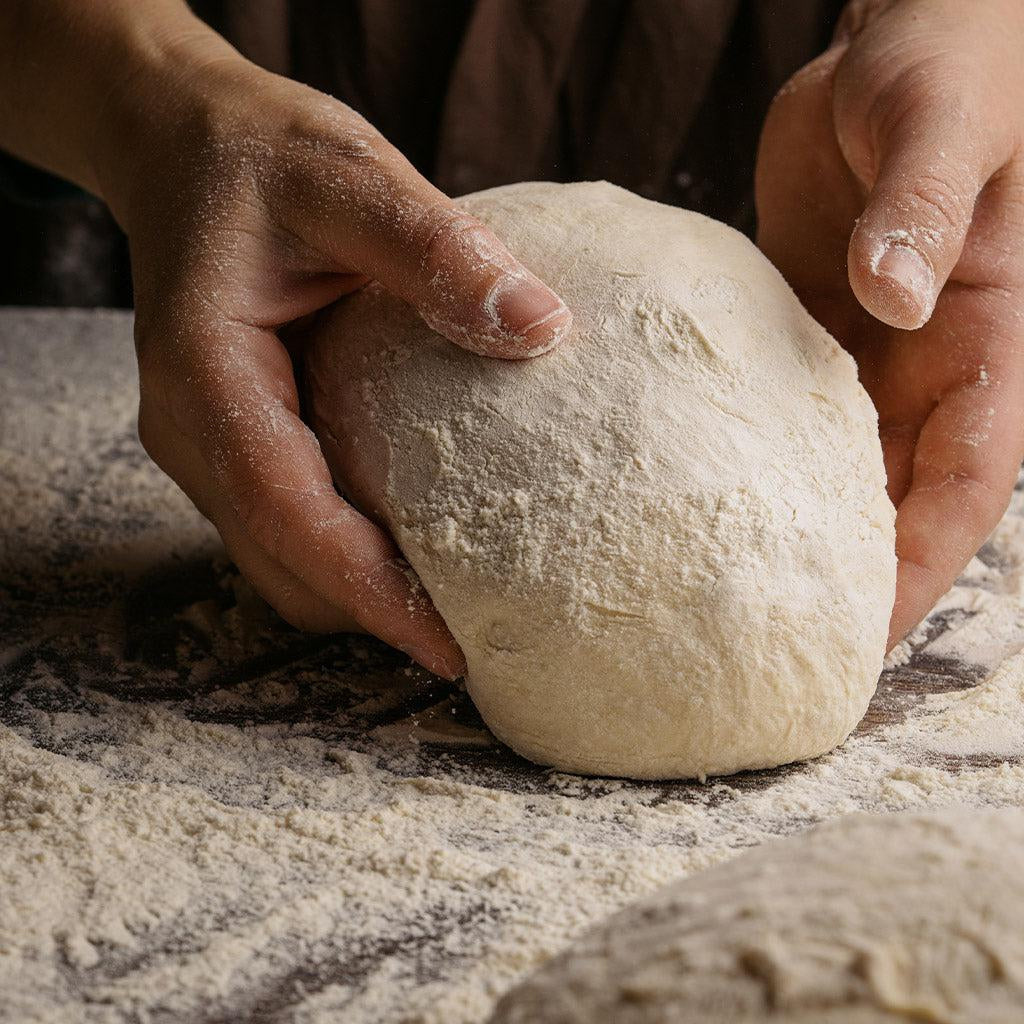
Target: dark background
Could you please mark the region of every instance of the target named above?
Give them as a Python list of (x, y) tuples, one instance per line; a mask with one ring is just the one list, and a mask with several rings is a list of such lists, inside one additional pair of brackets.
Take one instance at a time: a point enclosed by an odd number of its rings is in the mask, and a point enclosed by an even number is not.
[[(568, 73), (542, 162), (508, 174), (504, 181), (532, 177), (559, 181), (601, 176), (653, 198), (699, 210), (752, 233), (754, 218), (751, 184), (758, 131), (770, 99), (785, 78), (827, 45), (841, 0), (429, 0), (204, 0), (191, 6), (254, 61), (336, 95), (368, 117), (427, 175), (448, 191), (459, 193), (502, 183), (501, 170), (454, 182), (445, 172), (436, 141), (457, 52), (480, 9), (518, 3), (521, 20), (536, 23), (542, 36), (549, 16), (564, 17), (567, 3), (582, 5)], [(102, 202), (79, 189), (0, 154), (0, 305), (131, 306), (131, 284), (127, 242)], [(596, 109), (617, 102), (608, 83), (639, 66), (642, 79), (646, 53), (635, 53), (638, 21), (656, 22), (659, 15), (677, 36), (678, 68), (657, 66), (652, 53), (650, 77), (662, 80), (639, 83), (666, 96), (663, 113), (646, 125), (624, 124), (629, 141), (626, 164), (622, 153), (594, 154), (572, 121), (573, 75), (587, 77), (586, 104)], [(651, 151), (664, 150), (666, 131), (676, 155), (673, 173), (646, 188), (642, 171)], [(532, 110), (511, 111), (511, 126), (530, 123)], [(695, 97), (693, 82), (703, 83)]]

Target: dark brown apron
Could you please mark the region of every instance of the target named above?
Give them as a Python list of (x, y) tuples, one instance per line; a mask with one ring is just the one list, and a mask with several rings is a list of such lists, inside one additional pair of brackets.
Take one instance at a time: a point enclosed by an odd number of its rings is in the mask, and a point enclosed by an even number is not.
[[(700, 210), (750, 232), (753, 228), (752, 176), (758, 132), (771, 96), (791, 73), (826, 46), (842, 0), (258, 0), (195, 0), (194, 9), (255, 62), (329, 92), (362, 113), (443, 190), (455, 195), (517, 180), (582, 180), (604, 178), (652, 198)], [(59, 271), (69, 278), (38, 301), (75, 300), (74, 274), (90, 277), (78, 301), (120, 301), (128, 275), (124, 258), (96, 262), (98, 234), (114, 235), (111, 223), (79, 195), (77, 212), (66, 198), (48, 210), (16, 211), (23, 239), (5, 247), (19, 257), (5, 288), (21, 288), (16, 298), (3, 295), (5, 276), (0, 272), (0, 301), (32, 302), (32, 281), (46, 291)], [(67, 255), (76, 243), (89, 255), (89, 268)], [(109, 275), (107, 292), (96, 273)]]

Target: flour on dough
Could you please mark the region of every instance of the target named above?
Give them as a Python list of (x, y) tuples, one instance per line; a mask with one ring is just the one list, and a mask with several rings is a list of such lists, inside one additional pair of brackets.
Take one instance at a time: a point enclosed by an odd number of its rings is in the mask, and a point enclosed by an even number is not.
[(576, 321), (572, 338), (547, 356), (516, 363), (476, 357), (430, 332), (410, 308), (373, 285), (337, 307), (314, 340), (308, 362), (314, 423), (335, 476), (358, 505), (386, 523), (467, 655), (469, 692), (494, 734), (531, 760), (572, 771), (643, 778), (702, 777), (814, 757), (841, 743), (863, 716), (881, 668), (895, 579), (893, 508), (888, 500), (874, 409), (857, 380), (854, 362), (804, 310), (777, 272), (746, 237), (704, 216), (652, 203), (606, 183), (564, 185), (529, 183), (491, 190), (461, 200), (569, 303)]
[(1024, 813), (1019, 809), (959, 810), (900, 816), (851, 816), (791, 840), (773, 843), (656, 893), (597, 927), (501, 1001), (491, 1024), (697, 1024), (895, 1024), (921, 1020), (941, 1024), (1006, 1024), (1023, 1019), (1024, 985)]

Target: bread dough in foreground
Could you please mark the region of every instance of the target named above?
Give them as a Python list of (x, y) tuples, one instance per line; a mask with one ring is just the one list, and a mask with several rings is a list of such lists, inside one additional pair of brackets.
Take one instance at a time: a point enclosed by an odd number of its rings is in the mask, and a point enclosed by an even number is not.
[(1009, 808), (882, 817), (854, 816), (790, 840), (773, 843), (661, 891), (607, 920), (502, 1000), (490, 1024), (794, 1024), (893, 1024), (924, 1020), (942, 1024), (1010, 1024), (1024, 1015), (1024, 811)]
[(888, 500), (874, 408), (857, 380), (854, 362), (805, 311), (775, 269), (743, 235), (706, 217), (651, 202), (606, 183), (528, 183), (489, 190), (461, 200), (568, 303), (576, 318), (572, 338), (550, 354), (520, 363), (480, 358), (434, 335), (408, 306), (372, 285), (336, 306), (310, 347), (308, 363), (312, 419), (335, 477), (358, 506), (386, 523), (468, 657), (467, 687), (485, 721), (499, 738), (530, 760), (569, 771), (645, 778), (698, 777), (776, 765), (822, 754), (839, 744), (861, 720), (880, 672), (894, 590), (894, 512)]

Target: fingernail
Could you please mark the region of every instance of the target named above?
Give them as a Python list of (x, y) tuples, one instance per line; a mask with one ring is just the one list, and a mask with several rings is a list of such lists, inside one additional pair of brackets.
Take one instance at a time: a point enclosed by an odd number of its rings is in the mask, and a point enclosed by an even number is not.
[(915, 328), (922, 326), (930, 317), (936, 302), (934, 272), (929, 264), (917, 250), (905, 244), (889, 243), (872, 268), (876, 275), (892, 283), (900, 292), (908, 324)]
[(486, 302), (489, 314), (503, 332), (521, 342), (523, 349), (531, 354), (538, 355), (553, 348), (565, 337), (571, 324), (571, 313), (559, 297), (546, 286), (531, 275), (512, 273), (498, 280), (492, 288)]

